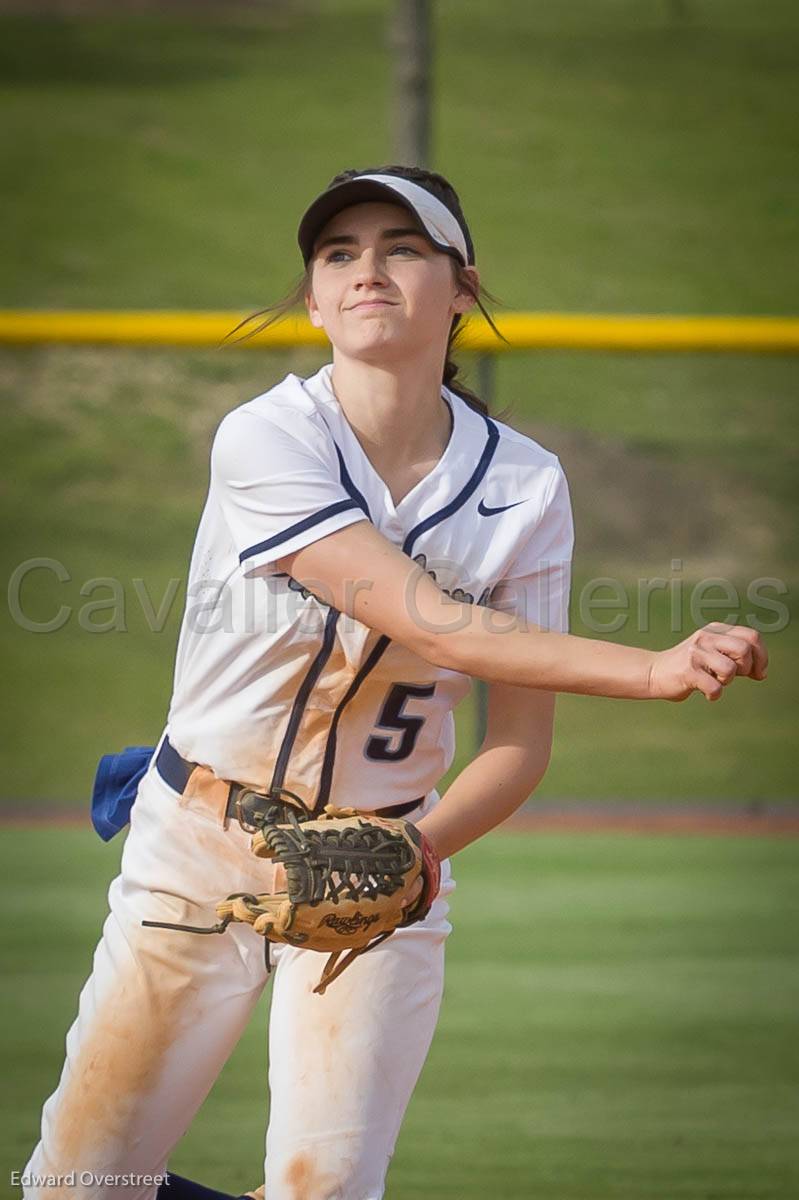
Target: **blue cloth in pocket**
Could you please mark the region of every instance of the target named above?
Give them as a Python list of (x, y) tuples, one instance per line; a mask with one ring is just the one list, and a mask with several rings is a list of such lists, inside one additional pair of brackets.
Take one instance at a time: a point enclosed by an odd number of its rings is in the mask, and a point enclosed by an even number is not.
[(104, 841), (109, 841), (129, 822), (131, 810), (136, 797), (138, 786), (146, 772), (155, 750), (153, 746), (135, 746), (113, 755), (105, 755), (99, 761), (92, 794), (91, 815), (95, 830)]

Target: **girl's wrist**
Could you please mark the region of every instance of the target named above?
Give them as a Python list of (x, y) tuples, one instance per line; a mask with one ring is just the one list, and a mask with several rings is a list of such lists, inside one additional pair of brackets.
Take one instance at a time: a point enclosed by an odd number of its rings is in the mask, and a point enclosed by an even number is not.
[(416, 823), (416, 827), (435, 854), (439, 861), (448, 855), (442, 852), (442, 848), (440, 842), (440, 834), (435, 828), (434, 824), (431, 830), (431, 819), (432, 813), (424, 817)]

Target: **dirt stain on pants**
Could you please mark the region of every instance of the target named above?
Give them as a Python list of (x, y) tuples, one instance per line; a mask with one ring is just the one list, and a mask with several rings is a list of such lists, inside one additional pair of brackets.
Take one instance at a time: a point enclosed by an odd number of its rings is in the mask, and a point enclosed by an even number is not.
[[(134, 954), (100, 996), (87, 996), (88, 1013), (78, 1018), (89, 1026), (85, 1037), (78, 1033), (79, 1047), (74, 1057), (69, 1052), (57, 1101), (42, 1148), (48, 1172), (60, 1175), (73, 1171), (118, 1172), (123, 1161), (125, 1170), (155, 1172), (160, 1164), (139, 1162), (136, 1151), (148, 1119), (148, 1097), (156, 1088), (171, 1046), (186, 1023), (199, 986), (181, 960), (181, 945), (175, 935), (153, 930), (154, 937), (137, 943)], [(67, 1193), (60, 1187), (43, 1190), (53, 1200)], [(70, 1200), (74, 1200), (75, 1189), (69, 1189)]]

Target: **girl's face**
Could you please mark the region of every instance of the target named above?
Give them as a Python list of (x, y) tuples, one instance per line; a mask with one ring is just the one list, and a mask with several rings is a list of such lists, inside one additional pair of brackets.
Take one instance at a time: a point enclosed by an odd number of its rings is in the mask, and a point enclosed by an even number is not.
[[(349, 357), (371, 362), (387, 362), (409, 355), (418, 355), (425, 346), (439, 346), (443, 357), (453, 316), (471, 309), (475, 299), (457, 285), (451, 255), (435, 250), (425, 236), (418, 231), (408, 210), (392, 203), (368, 202), (349, 207), (334, 216), (319, 234), (311, 263), (311, 289), (305, 298), (312, 325), (324, 329), (336, 350)], [(466, 267), (476, 290), (480, 279), (474, 267)]]

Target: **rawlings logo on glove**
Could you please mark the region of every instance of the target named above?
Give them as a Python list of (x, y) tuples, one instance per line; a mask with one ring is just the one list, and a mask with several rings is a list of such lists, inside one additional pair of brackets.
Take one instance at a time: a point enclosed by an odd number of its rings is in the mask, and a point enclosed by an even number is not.
[(379, 914), (373, 914), (367, 917), (358, 911), (351, 917), (340, 917), (330, 912), (320, 923), (331, 928), (341, 935), (350, 935), (368, 927), (379, 920)]

